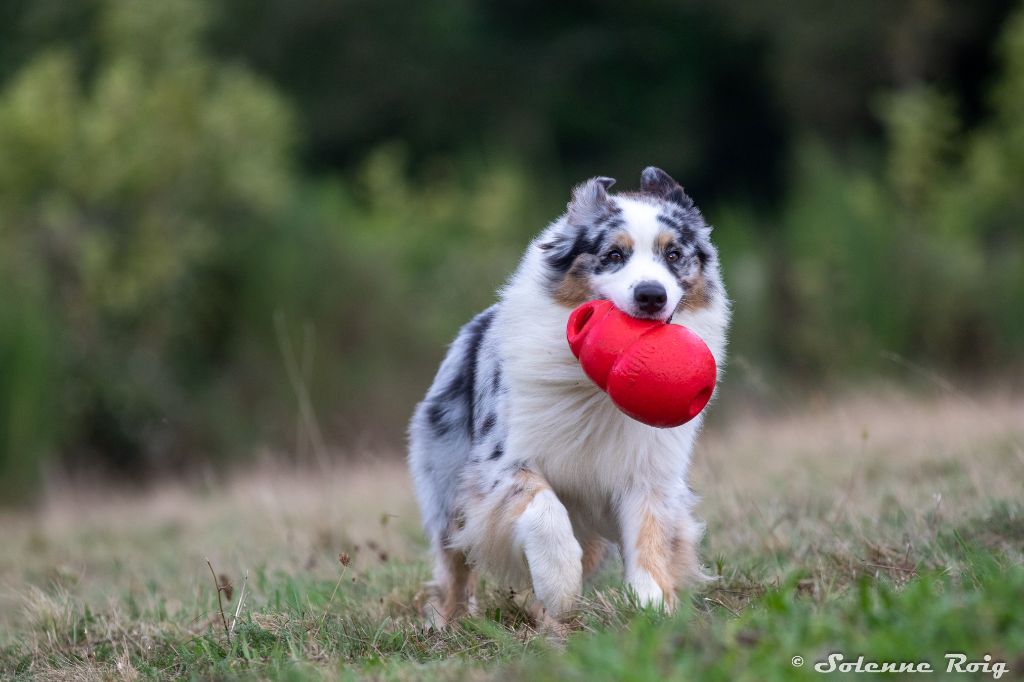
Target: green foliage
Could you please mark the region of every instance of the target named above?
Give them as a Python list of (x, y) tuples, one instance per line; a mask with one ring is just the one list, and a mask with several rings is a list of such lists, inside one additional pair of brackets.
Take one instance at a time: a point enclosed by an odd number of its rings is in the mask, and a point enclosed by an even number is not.
[(3, 380), (0, 384), (0, 498), (18, 504), (32, 498), (51, 448), (55, 445), (54, 426), (58, 419), (52, 400), (59, 386), (54, 368), (55, 355), (53, 339), (57, 328), (47, 316), (44, 299), (39, 293), (36, 283), (29, 280), (7, 282), (0, 278), (0, 284), (10, 298), (0, 309), (0, 369), (3, 373)]
[[(45, 464), (136, 474), (225, 460), (263, 444), (308, 459), (369, 431), (397, 445), (405, 419), (458, 325), (491, 301), (530, 237), (561, 210), (577, 172), (634, 172), (666, 153), (689, 187), (721, 183), (735, 188), (735, 198), (710, 201), (693, 192), (715, 227), (735, 308), (732, 380), (756, 379), (764, 369), (788, 378), (841, 381), (883, 369), (892, 355), (944, 371), (987, 372), (1019, 363), (1024, 346), (1024, 317), (1016, 313), (1024, 290), (1024, 198), (1024, 13), (1008, 22), (998, 47), (1002, 68), (992, 90), (990, 114), (980, 118), (960, 114), (961, 98), (937, 86), (911, 85), (873, 100), (887, 133), (883, 149), (857, 140), (841, 155), (814, 124), (797, 128), (788, 177), (757, 161), (764, 138), (787, 145), (763, 91), (750, 89), (755, 115), (733, 119), (737, 92), (708, 102), (761, 49), (731, 29), (676, 21), (719, 10), (652, 2), (641, 13), (606, 7), (588, 17), (591, 33), (575, 34), (562, 15), (520, 25), (505, 7), (489, 10), (453, 2), (401, 14), (397, 27), (388, 22), (396, 7), (358, 3), (334, 11), (297, 2), (274, 13), (192, 0), (148, 4), (121, 0), (91, 0), (75, 7), (46, 0), (9, 5), (11, 21), (0, 28), (0, 292), (0, 500), (28, 497)], [(313, 175), (319, 146), (346, 159), (343, 173)], [(335, 53), (338, 63), (310, 65), (295, 36)], [(865, 8), (840, 32), (848, 45), (881, 11)], [(353, 11), (366, 16), (337, 35), (295, 30), (313, 22), (335, 27)], [(481, 93), (439, 109), (435, 98), (480, 82)], [(392, 50), (391, 34), (424, 25), (407, 51)], [(724, 12), (741, 26), (761, 11), (740, 2)], [(788, 71), (781, 89), (794, 94), (803, 80)], [(500, 41), (489, 39), (498, 21), (512, 32)], [(623, 126), (621, 100), (640, 113)], [(579, 44), (539, 38), (570, 31)], [(800, 119), (822, 115), (793, 100)], [(609, 41), (609, 27), (622, 22), (621, 42)], [(721, 161), (732, 148), (746, 169)], [(510, 73), (510, 83), (486, 79), (494, 70)], [(848, 100), (836, 120), (858, 117)], [(729, 51), (731, 62), (694, 56)], [(800, 48), (815, 53), (827, 31)], [(369, 58), (377, 68), (352, 70)], [(586, 51), (592, 41), (612, 51)], [(274, 87), (255, 68), (279, 79)]]
[[(248, 0), (223, 0), (214, 34), (218, 49), (244, 58), (275, 79), (282, 89), (304, 105), (300, 112), (308, 135), (306, 155), (315, 162), (351, 168), (389, 137), (400, 136), (407, 147), (411, 165), (420, 170), (438, 156), (450, 158), (484, 149), (515, 150), (534, 166), (552, 170), (576, 181), (588, 174), (634, 174), (651, 163), (671, 164), (668, 169), (703, 185), (744, 186), (763, 195), (770, 188), (758, 175), (785, 146), (777, 111), (771, 102), (767, 61), (758, 57), (760, 45), (709, 3), (648, 0), (632, 4), (598, 3), (569, 9), (543, 2), (487, 3), (447, 0), (412, 4), (399, 0), (360, 0), (330, 4), (309, 0), (254, 5)], [(757, 118), (736, 117), (736, 111), (761, 111)], [(733, 154), (743, 154), (744, 163), (733, 163)]]
[(740, 349), (799, 370), (807, 376), (847, 377), (851, 370), (879, 370), (884, 356), (901, 356), (917, 364), (947, 369), (956, 374), (1015, 366), (1024, 351), (1024, 322), (1016, 310), (1024, 296), (1024, 203), (1019, 188), (1024, 180), (1024, 89), (1017, 83), (1024, 78), (1024, 16), (1022, 12), (1008, 26), (1003, 42), (1003, 71), (994, 91), (994, 116), (981, 126), (965, 131), (951, 99), (933, 87), (914, 86), (883, 97), (879, 109), (887, 130), (886, 174), (872, 172), (877, 165), (870, 157), (843, 162), (824, 146), (806, 141), (797, 146), (791, 189), (782, 208), (779, 230), (758, 246), (777, 266), (760, 272), (762, 284), (776, 293), (768, 303), (776, 312), (760, 337), (748, 338), (742, 329), (737, 330)]
[[(343, 411), (345, 421), (327, 424), (332, 434), (357, 433), (408, 410), (445, 340), (470, 313), (488, 304), (528, 236), (558, 208), (543, 205), (544, 193), (511, 163), (436, 168), (425, 186), (411, 182), (402, 145), (382, 146), (351, 180), (298, 181), (292, 163), (293, 117), (285, 101), (249, 71), (213, 60), (201, 47), (204, 5), (184, 0), (163, 4), (156, 12), (136, 3), (110, 0), (100, 18), (101, 52), (96, 71), (82, 78), (69, 52), (54, 48), (23, 67), (0, 95), (0, 241), (4, 246), (0, 280), (28, 293), (7, 315), (39, 318), (4, 327), (0, 391), (9, 423), (0, 442), (0, 472), (14, 491), (38, 473), (40, 457), (56, 448), (66, 466), (95, 466), (130, 475), (202, 460), (218, 461), (262, 443), (291, 445), (297, 404), (311, 401), (318, 409)], [(297, 457), (302, 454), (318, 428), (316, 415), (303, 418)], [(31, 347), (35, 363), (21, 357)]]
[[(0, 98), (0, 282), (18, 298), (11, 314), (26, 321), (2, 331), (0, 399), (12, 434), (0, 444), (0, 462), (30, 458), (55, 440), (74, 451), (101, 450), (112, 458), (131, 458), (140, 454), (164, 455), (159, 445), (144, 444), (162, 418), (190, 422), (196, 396), (183, 391), (181, 375), (167, 360), (185, 342), (200, 354), (219, 341), (214, 329), (184, 340), (179, 334), (190, 325), (218, 322), (201, 318), (214, 293), (208, 285), (196, 300), (188, 300), (200, 280), (221, 269), (234, 245), (260, 238), (291, 197), (291, 125), (289, 108), (271, 89), (247, 72), (208, 60), (197, 47), (203, 6), (187, 0), (161, 3), (159, 13), (139, 3), (112, 1), (105, 4), (103, 61), (89, 77), (81, 78), (70, 53), (55, 47), (40, 53), (7, 84)], [(35, 415), (41, 395), (52, 421), (43, 429)], [(23, 482), (4, 466), (2, 480), (16, 490)], [(30, 348), (41, 360), (30, 362), (18, 348)]]

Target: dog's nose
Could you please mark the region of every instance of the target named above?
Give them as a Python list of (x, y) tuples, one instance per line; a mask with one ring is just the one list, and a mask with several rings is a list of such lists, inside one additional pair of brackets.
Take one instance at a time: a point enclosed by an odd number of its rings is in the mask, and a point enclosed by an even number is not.
[(652, 314), (659, 312), (664, 308), (667, 300), (667, 293), (663, 285), (656, 282), (642, 282), (635, 287), (634, 292), (634, 298), (640, 310), (645, 313)]

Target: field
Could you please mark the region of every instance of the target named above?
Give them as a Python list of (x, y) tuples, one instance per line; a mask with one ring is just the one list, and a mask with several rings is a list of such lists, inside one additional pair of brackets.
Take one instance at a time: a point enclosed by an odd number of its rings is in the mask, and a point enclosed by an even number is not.
[[(948, 653), (961, 653), (985, 669), (949, 675), (950, 679), (1022, 679), (1024, 661), (1024, 396), (1003, 392), (917, 395), (883, 390), (809, 403), (781, 414), (738, 417), (708, 431), (697, 452), (692, 484), (702, 497), (699, 513), (709, 523), (702, 556), (715, 580), (692, 590), (672, 617), (639, 609), (618, 589), (614, 562), (590, 585), (571, 633), (564, 638), (535, 631), (526, 614), (524, 595), (484, 582), (479, 615), (443, 632), (425, 630), (418, 615), (418, 591), (429, 573), (408, 478), (398, 456), (312, 472), (257, 466), (228, 480), (116, 493), (83, 485), (56, 485), (36, 511), (0, 517), (0, 679), (307, 678), (633, 680), (763, 680), (820, 678), (813, 666), (838, 651), (846, 660), (928, 662), (944, 678)], [(225, 587), (222, 618), (211, 567)], [(837, 672), (824, 677), (865, 678)]]

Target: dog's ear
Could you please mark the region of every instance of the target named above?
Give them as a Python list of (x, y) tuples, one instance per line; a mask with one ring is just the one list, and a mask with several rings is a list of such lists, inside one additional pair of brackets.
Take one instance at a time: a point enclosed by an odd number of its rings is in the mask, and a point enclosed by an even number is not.
[(580, 225), (590, 224), (604, 213), (609, 201), (607, 190), (615, 183), (614, 179), (602, 176), (593, 178), (577, 186), (573, 192), (572, 199), (568, 205), (568, 219), (571, 224)]
[(664, 171), (654, 166), (649, 166), (643, 170), (641, 177), (641, 191), (655, 196), (685, 208), (692, 208), (694, 202), (685, 192), (680, 184)]

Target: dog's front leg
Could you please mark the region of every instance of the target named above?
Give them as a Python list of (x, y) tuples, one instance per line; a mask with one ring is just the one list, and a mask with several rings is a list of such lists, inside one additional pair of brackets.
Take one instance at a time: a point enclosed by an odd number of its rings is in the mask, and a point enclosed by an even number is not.
[(529, 578), (536, 599), (533, 608), (539, 620), (556, 622), (565, 619), (576, 606), (582, 589), (583, 551), (575, 535), (568, 511), (544, 477), (520, 461), (510, 467), (494, 468), (487, 474), (467, 479), (462, 522), (452, 537), (452, 548), (467, 552), (471, 564), (501, 574), (513, 571), (516, 580)]
[(670, 611), (675, 608), (677, 601), (676, 591), (682, 576), (697, 562), (692, 539), (684, 531), (685, 521), (689, 519), (688, 511), (677, 509), (665, 496), (654, 491), (631, 491), (621, 499), (618, 505), (622, 552), (626, 584), (635, 594), (641, 605), (660, 607)]
[(567, 510), (548, 485), (540, 476), (532, 472), (523, 472), (519, 475), (532, 482), (537, 488), (523, 509), (514, 520), (514, 539), (523, 552), (529, 568), (535, 594), (541, 604), (545, 615), (556, 620), (563, 619), (575, 606), (582, 589), (582, 549), (574, 534)]

